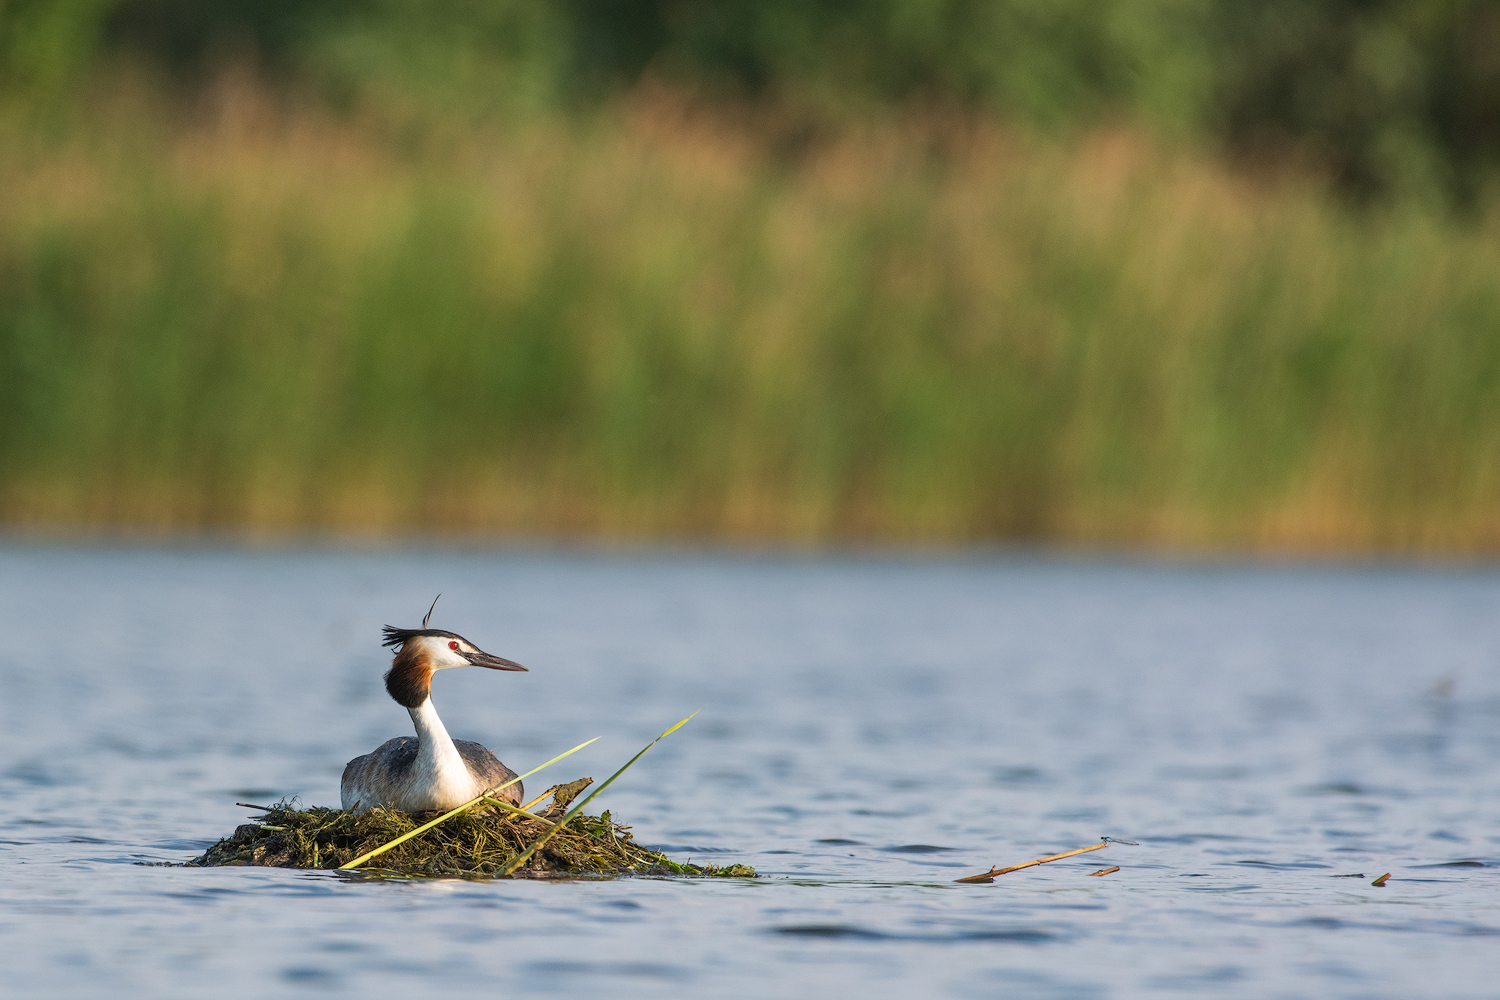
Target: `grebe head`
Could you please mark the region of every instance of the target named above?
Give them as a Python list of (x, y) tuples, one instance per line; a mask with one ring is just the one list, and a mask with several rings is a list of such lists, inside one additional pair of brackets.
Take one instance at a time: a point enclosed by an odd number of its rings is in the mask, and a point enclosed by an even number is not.
[(429, 695), (432, 674), (437, 670), (458, 667), (477, 666), (506, 671), (527, 671), (526, 667), (512, 661), (485, 652), (458, 634), (444, 630), (428, 628), (432, 611), (430, 607), (421, 629), (403, 629), (384, 625), (382, 645), (397, 648), (392, 667), (385, 676), (388, 693), (399, 703), (410, 708), (418, 707)]

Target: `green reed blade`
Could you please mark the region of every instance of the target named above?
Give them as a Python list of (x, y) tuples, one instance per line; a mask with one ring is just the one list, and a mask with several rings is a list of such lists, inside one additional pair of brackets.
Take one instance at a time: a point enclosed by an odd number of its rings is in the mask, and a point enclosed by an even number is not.
[(602, 792), (642, 756), (662, 739), (679, 729), (699, 713), (695, 712), (664, 732), (640, 751), (589, 795), (576, 804), (550, 829), (523, 852), (510, 862), (499, 874), (504, 877), (510, 875), (559, 831), (595, 797)]
[(600, 737), (595, 737), (557, 756), (533, 769), (481, 794), (473, 799), (368, 853), (359, 857), (344, 865), (340, 866), (339, 870), (354, 869), (369, 860), (430, 829), (479, 802), (490, 795), (522, 780), (596, 741)]

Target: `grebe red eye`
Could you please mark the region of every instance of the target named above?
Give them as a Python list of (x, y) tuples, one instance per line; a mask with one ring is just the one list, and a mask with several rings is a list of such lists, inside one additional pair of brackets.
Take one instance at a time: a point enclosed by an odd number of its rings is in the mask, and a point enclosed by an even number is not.
[(448, 645), (450, 649), (455, 651), (459, 649), (459, 643), (451, 639)]

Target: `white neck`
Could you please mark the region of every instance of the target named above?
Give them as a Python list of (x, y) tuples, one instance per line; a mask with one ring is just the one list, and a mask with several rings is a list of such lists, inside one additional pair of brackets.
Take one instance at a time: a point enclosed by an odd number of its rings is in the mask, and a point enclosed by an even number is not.
[(433, 787), (450, 789), (464, 800), (468, 797), (463, 793), (472, 782), (468, 770), (429, 698), (416, 707), (409, 710), (420, 742), (416, 770), (430, 781)]

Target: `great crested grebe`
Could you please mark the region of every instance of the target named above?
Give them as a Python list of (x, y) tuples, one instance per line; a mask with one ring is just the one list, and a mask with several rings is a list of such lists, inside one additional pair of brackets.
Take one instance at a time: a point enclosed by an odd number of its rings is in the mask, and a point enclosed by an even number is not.
[[(410, 813), (452, 809), (517, 776), (480, 743), (451, 739), (430, 700), (432, 674), (439, 669), (474, 666), (511, 671), (526, 671), (526, 666), (483, 652), (458, 634), (428, 627), (433, 608), (429, 609), (420, 629), (400, 629), (385, 625), (383, 645), (397, 648), (392, 666), (384, 678), (389, 696), (409, 710), (418, 738), (396, 737), (372, 752), (349, 761), (341, 779), (341, 807), (361, 813), (380, 806)], [(522, 785), (518, 781), (499, 792), (496, 797), (518, 806), (522, 800)]]

